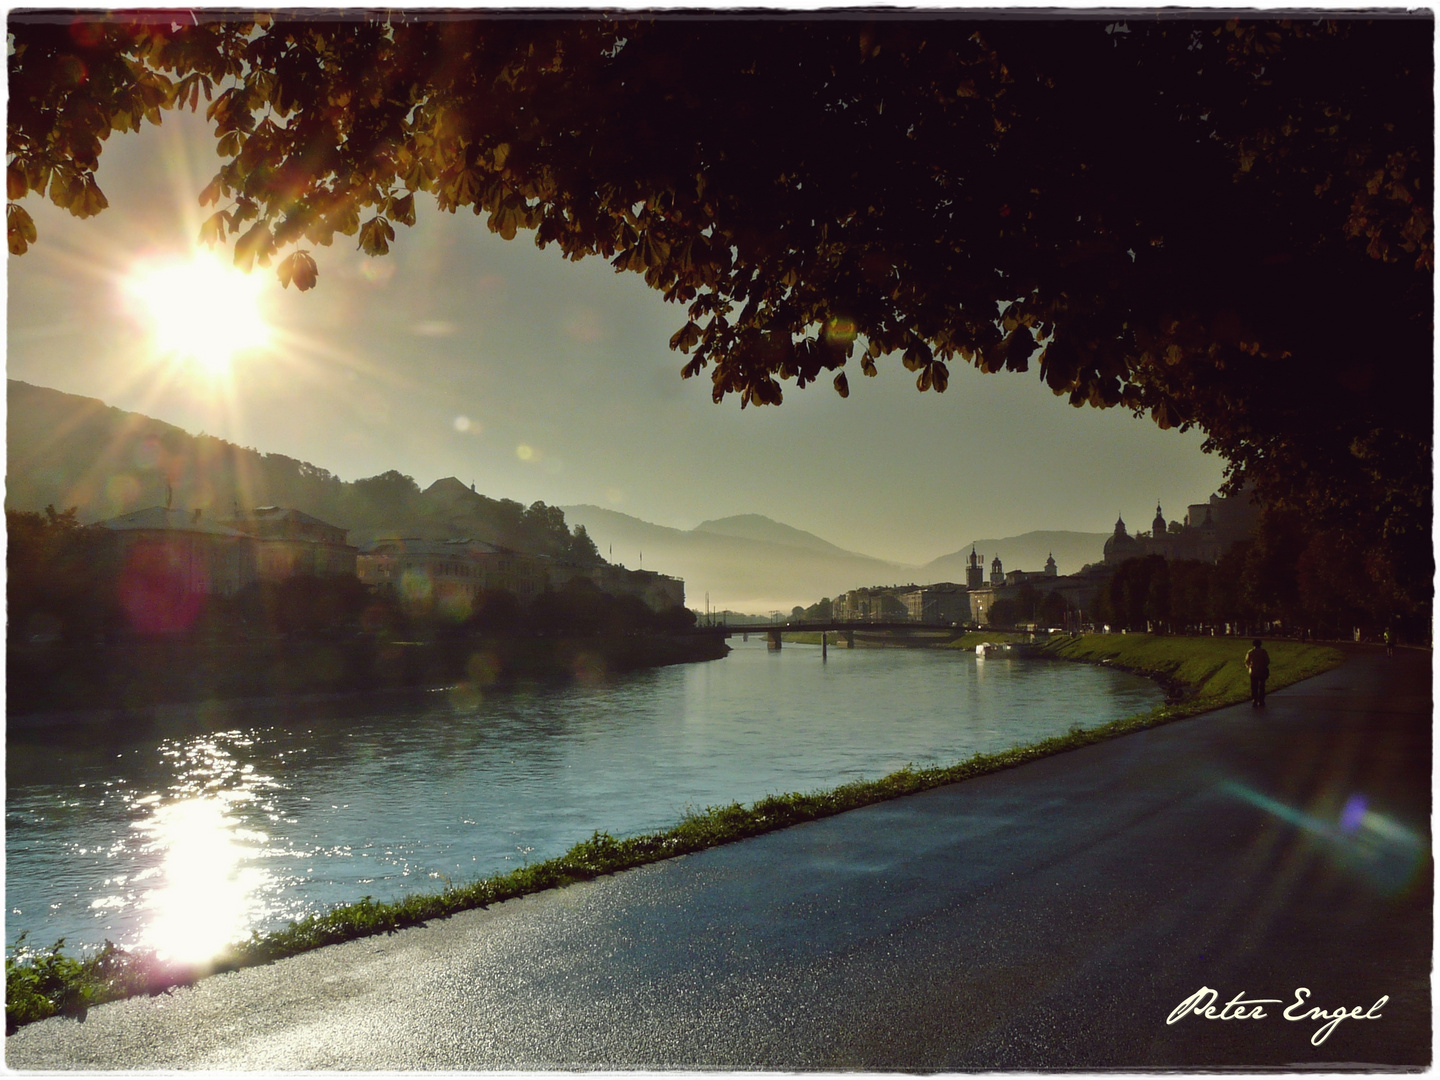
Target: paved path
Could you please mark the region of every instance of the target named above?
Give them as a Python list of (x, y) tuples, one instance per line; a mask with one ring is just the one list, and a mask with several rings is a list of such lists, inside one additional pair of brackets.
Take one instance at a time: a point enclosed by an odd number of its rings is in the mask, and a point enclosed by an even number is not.
[[(10, 1068), (452, 1069), (578, 1066), (925, 1069), (1425, 1065), (1431, 1061), (1430, 654), (1356, 650), (1341, 669), (1273, 695), (1265, 712), (1232, 708), (965, 783), (377, 939), (364, 940), (212, 979), (153, 999), (136, 999), (28, 1027), (6, 1041)], [(1221, 995), (1282, 999), (1263, 1019), (1165, 1021), (1175, 1006), (1203, 986)], [(1326, 1011), (1389, 999), (1375, 1020), (1347, 1019), (1318, 1048), (1309, 1041), (1324, 1021), (1287, 1022), (1280, 1014), (1300, 986)]]

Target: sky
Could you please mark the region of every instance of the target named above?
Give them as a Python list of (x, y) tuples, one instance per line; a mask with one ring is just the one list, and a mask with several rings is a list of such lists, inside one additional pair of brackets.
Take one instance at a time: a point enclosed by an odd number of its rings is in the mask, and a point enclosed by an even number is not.
[[(555, 248), (539, 251), (525, 231), (506, 243), (469, 212), (443, 214), (419, 195), (415, 227), (399, 227), (389, 256), (369, 259), (348, 236), (313, 251), (321, 271), (316, 289), (282, 289), (270, 269), (197, 295), (193, 270), (167, 278), (155, 270), (192, 259), (203, 214), (196, 198), (219, 164), (202, 115), (166, 113), (162, 126), (110, 137), (102, 155), (99, 182), (111, 205), (98, 216), (80, 221), (31, 195), (25, 202), (40, 236), (25, 256), (8, 256), (8, 376), (88, 397), (249, 446), (306, 460), (350, 481), (396, 468), (424, 486), (452, 474), (490, 497), (563, 505), (589, 502), (677, 529), (737, 513), (762, 514), (861, 553), (914, 565), (956, 551), (971, 540), (1052, 528), (1109, 533), (1120, 514), (1137, 529), (1150, 521), (1158, 498), (1172, 520), (1220, 486), (1224, 462), (1201, 451), (1202, 434), (1163, 431), (1120, 410), (1075, 409), (1046, 390), (1036, 372), (984, 375), (957, 361), (946, 394), (920, 393), (896, 356), (880, 359), (878, 378), (851, 373), (849, 399), (840, 399), (826, 380), (800, 391), (787, 382), (782, 406), (740, 409), (736, 398), (712, 404), (708, 377), (681, 380), (682, 357), (667, 345), (687, 316), (632, 274), (618, 274), (603, 260), (566, 261)], [(245, 338), (247, 304), (256, 307), (270, 337), (217, 370), (170, 354), (142, 300), (161, 286), (224, 344)], [(218, 294), (226, 305), (207, 317), (205, 297)]]

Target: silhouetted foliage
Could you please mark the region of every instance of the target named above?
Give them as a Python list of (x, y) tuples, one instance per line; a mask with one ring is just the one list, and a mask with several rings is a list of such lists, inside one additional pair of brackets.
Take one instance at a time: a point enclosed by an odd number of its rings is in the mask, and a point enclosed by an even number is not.
[(1097, 597), (1094, 613), (1097, 622), (1110, 624), (1114, 629), (1183, 631), (1229, 624), (1237, 633), (1266, 623), (1327, 638), (1349, 638), (1357, 626), (1372, 637), (1389, 625), (1414, 642), (1428, 639), (1428, 627), (1402, 597), (1385, 589), (1387, 574), (1374, 572), (1373, 556), (1334, 531), (1307, 532), (1298, 516), (1278, 511), (1264, 514), (1253, 538), (1236, 544), (1215, 565), (1186, 559), (1167, 562), (1157, 555), (1123, 562)]
[(114, 533), (78, 526), (74, 507), (58, 513), (52, 504), (42, 513), (6, 510), (7, 549), (7, 604), (8, 638), (11, 643), (89, 642), (117, 631), (123, 625), (116, 594), (119, 565)]
[(271, 634), (327, 635), (360, 628), (363, 616), (372, 603), (371, 591), (354, 576), (319, 577), (308, 575), (300, 575), (279, 581), (252, 583), (223, 605), (229, 618), (239, 620), (250, 633)]
[(482, 633), (511, 633), (523, 630), (526, 622), (525, 612), (514, 593), (499, 589), (484, 589), (476, 596), (468, 626), (473, 630)]
[(1014, 599), (1001, 599), (993, 603), (988, 613), (988, 622), (991, 627), (1000, 628), (1010, 628), (1020, 621), (1020, 606)]
[(803, 618), (807, 620), (820, 621), (829, 621), (833, 616), (833, 601), (827, 597), (804, 609)]
[(575, 635), (623, 635), (641, 633), (677, 632), (694, 628), (694, 613), (679, 607), (656, 613), (639, 597), (631, 595), (616, 596), (606, 593), (586, 577), (574, 577), (558, 589), (547, 590), (538, 596), (525, 614), (524, 626), (532, 633), (548, 636)]
[(1033, 621), (1037, 622), (1047, 627), (1064, 627), (1066, 623), (1066, 618), (1070, 611), (1070, 605), (1061, 593), (1053, 590), (1046, 594)]
[(356, 480), (351, 487), (350, 496), (363, 513), (367, 511), (372, 515), (412, 515), (422, 493), (414, 479), (392, 469), (377, 476)]
[[(582, 565), (591, 566), (600, 564), (604, 562), (593, 539), (589, 535), (583, 523), (575, 526), (570, 538), (565, 555), (571, 561)], [(562, 531), (565, 527), (562, 513), (559, 525)]]

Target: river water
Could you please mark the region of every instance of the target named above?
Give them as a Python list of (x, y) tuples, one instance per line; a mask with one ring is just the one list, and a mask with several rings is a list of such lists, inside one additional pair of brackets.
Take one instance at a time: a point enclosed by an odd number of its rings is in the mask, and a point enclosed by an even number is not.
[(392, 900), (410, 890), (433, 890), (557, 855), (599, 828), (620, 836), (669, 827), (688, 810), (877, 777), (908, 764), (945, 764), (1143, 711), (1163, 697), (1150, 680), (1103, 668), (1041, 660), (986, 658), (945, 649), (830, 649), (789, 644), (772, 654), (758, 634), (722, 660), (660, 668), (589, 683), (497, 690), (482, 697), (455, 691), (306, 703), (192, 706), (159, 710), (125, 723), (10, 724), (7, 742), (6, 943), (27, 932), (29, 945), (141, 944), (178, 959), (201, 960), (232, 941), (363, 895)]

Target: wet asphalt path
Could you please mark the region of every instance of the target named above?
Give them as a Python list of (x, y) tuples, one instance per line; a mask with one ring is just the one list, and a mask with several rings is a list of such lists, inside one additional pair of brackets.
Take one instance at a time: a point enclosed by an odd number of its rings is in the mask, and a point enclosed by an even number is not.
[[(968, 1070), (1001, 1068), (1423, 1066), (1431, 1062), (1430, 653), (1355, 650), (1340, 669), (1273, 695), (1263, 714), (1240, 706), (894, 802), (410, 930), (201, 981), (196, 986), (32, 1025), (7, 1039), (6, 1064), (17, 1069), (463, 1069), (573, 1067)], [(1165, 1022), (1174, 1007), (1204, 986), (1222, 995), (1281, 999), (1263, 1019)], [(1280, 1015), (1301, 986), (1313, 991), (1307, 1006), (1379, 1008), (1377, 1020), (1347, 1019), (1317, 1048), (1310, 1038), (1325, 1021), (1289, 1022)]]

